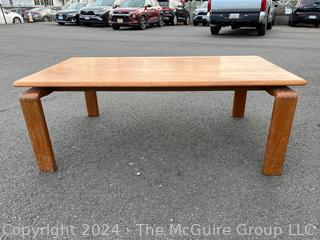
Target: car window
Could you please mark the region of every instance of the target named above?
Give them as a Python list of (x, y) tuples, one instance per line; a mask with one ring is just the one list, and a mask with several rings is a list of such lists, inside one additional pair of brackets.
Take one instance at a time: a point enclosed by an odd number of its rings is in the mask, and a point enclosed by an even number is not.
[(299, 7), (308, 6), (316, 4), (320, 5), (320, 0), (300, 0), (298, 1), (296, 6)]
[(165, 0), (161, 1), (162, 0), (158, 1), (159, 5), (163, 7), (168, 7), (169, 5), (169, 1)]
[(200, 7), (200, 8), (207, 9), (208, 5), (208, 4), (207, 0), (206, 2), (203, 2)]
[(139, 8), (144, 6), (145, 4), (145, 0), (124, 0), (120, 5), (120, 7), (127, 8), (134, 7)]
[(93, 6), (112, 6), (113, 4), (113, 0), (98, 0), (91, 5)]
[(153, 6), (155, 7), (158, 6), (157, 1), (155, 0), (151, 0), (152, 7)]
[(178, 7), (182, 7), (183, 5), (181, 2), (177, 1), (175, 1), (175, 6)]
[(152, 6), (151, 1), (151, 0), (146, 0), (145, 2), (145, 6), (150, 5)]

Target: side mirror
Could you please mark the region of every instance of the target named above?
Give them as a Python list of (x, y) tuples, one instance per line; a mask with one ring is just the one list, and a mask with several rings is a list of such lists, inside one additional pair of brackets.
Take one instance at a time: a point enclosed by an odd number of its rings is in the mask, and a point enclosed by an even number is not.
[(113, 4), (113, 8), (118, 8), (119, 6), (119, 4), (115, 4), (114, 6)]
[(152, 7), (151, 4), (147, 4), (145, 7), (145, 8), (149, 8)]

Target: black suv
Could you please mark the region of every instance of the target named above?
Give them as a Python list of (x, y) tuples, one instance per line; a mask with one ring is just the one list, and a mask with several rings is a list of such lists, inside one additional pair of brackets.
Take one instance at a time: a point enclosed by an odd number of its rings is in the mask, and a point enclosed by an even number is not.
[(61, 25), (63, 25), (66, 23), (74, 23), (80, 25), (79, 18), (80, 9), (85, 7), (87, 4), (88, 3), (83, 3), (77, 2), (79, 3), (73, 3), (65, 8), (65, 9), (58, 11), (56, 13), (54, 17), (56, 22)]
[(112, 8), (119, 4), (119, 0), (98, 0), (93, 3), (82, 9), (81, 9), (79, 18), (79, 22), (87, 26), (94, 24), (104, 24), (105, 26), (109, 26), (109, 13)]
[(164, 16), (164, 21), (166, 25), (175, 25), (179, 22), (183, 22), (187, 26), (190, 22), (190, 14), (188, 10), (186, 9), (185, 4), (179, 1), (175, 0), (158, 0), (159, 5), (162, 7)]
[(296, 24), (301, 23), (313, 24), (317, 27), (319, 27), (320, 21), (320, 0), (299, 0), (294, 8), (290, 17), (289, 25), (292, 26), (296, 26)]

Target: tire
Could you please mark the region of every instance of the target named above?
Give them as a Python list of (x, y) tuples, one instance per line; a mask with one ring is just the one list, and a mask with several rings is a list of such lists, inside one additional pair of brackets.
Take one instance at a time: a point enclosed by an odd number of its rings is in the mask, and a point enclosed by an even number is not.
[(255, 28), (257, 28), (257, 32), (258, 36), (264, 36), (266, 33), (267, 24), (266, 23), (264, 24), (257, 24), (259, 25)]
[(176, 24), (177, 26), (178, 19), (177, 21), (177, 17), (175, 14), (171, 20), (171, 25), (175, 26)]
[(157, 24), (158, 27), (162, 27), (164, 24), (163, 17), (162, 13), (159, 18), (159, 20)]
[(208, 26), (208, 25), (207, 21), (203, 22), (202, 23), (203, 26)]
[(183, 25), (189, 25), (190, 23), (190, 16), (188, 15), (186, 21), (185, 19), (183, 23), (185, 24)]
[(49, 19), (46, 15), (43, 19), (43, 22), (49, 22)]
[(317, 28), (318, 28), (320, 24), (318, 23), (317, 22), (314, 26)]
[(213, 25), (215, 26), (210, 26), (210, 30), (212, 35), (218, 35), (222, 27), (218, 25)]
[(272, 22), (268, 22), (267, 25), (267, 30), (271, 30), (272, 28)]
[(113, 30), (119, 30), (120, 28), (120, 26), (118, 26), (112, 25)]
[(194, 21), (193, 24), (194, 26), (198, 26), (198, 22), (196, 21)]
[(12, 23), (15, 24), (21, 24), (22, 23), (20, 18), (16, 17), (14, 18)]
[(144, 16), (142, 16), (140, 20), (140, 22), (138, 28), (141, 30), (145, 30), (146, 28), (146, 17)]
[(164, 25), (168, 25), (166, 26), (170, 25), (170, 22), (168, 21), (163, 22), (166, 24)]
[(66, 24), (64, 23), (59, 22), (58, 24), (63, 26), (64, 25)]

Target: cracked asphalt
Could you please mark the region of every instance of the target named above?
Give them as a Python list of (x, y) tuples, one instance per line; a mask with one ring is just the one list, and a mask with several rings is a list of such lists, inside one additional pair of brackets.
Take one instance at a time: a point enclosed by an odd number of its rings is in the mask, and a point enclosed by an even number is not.
[[(320, 112), (319, 108), (320, 52), (320, 29), (305, 27), (290, 28), (285, 26), (276, 26), (264, 37), (257, 37), (254, 30), (248, 29), (234, 30), (224, 29), (220, 36), (211, 36), (207, 27), (179, 26), (174, 27), (150, 28), (144, 31), (130, 30), (115, 31), (103, 27), (59, 26), (53, 23), (0, 26), (0, 228), (1, 239), (216, 239), (275, 239), (272, 235), (248, 234), (247, 227), (280, 227), (283, 231), (276, 239), (320, 239), (320, 195), (319, 190), (320, 170)], [(41, 173), (37, 171), (33, 154), (17, 97), (23, 89), (12, 87), (13, 81), (73, 56), (191, 56), (196, 55), (258, 55), (308, 80), (308, 86), (295, 88), (300, 94), (295, 120), (286, 158), (284, 175), (277, 177), (265, 177), (260, 173), (273, 103), (273, 98), (263, 92), (249, 92), (245, 119), (233, 119), (231, 115), (233, 92), (98, 92), (101, 117), (87, 119), (83, 93), (77, 92), (55, 92), (42, 100), (59, 170), (53, 173)], [(194, 224), (213, 229), (218, 226), (230, 228), (230, 234), (200, 235), (169, 234), (171, 225), (189, 229)], [(311, 236), (290, 236), (290, 224), (300, 224), (302, 230), (308, 223), (314, 226)], [(155, 227), (163, 227), (164, 235), (156, 234)], [(59, 231), (61, 226), (68, 227), (68, 233)], [(145, 230), (144, 225), (148, 223), (152, 230)], [(46, 230), (36, 232), (41, 227)]]

